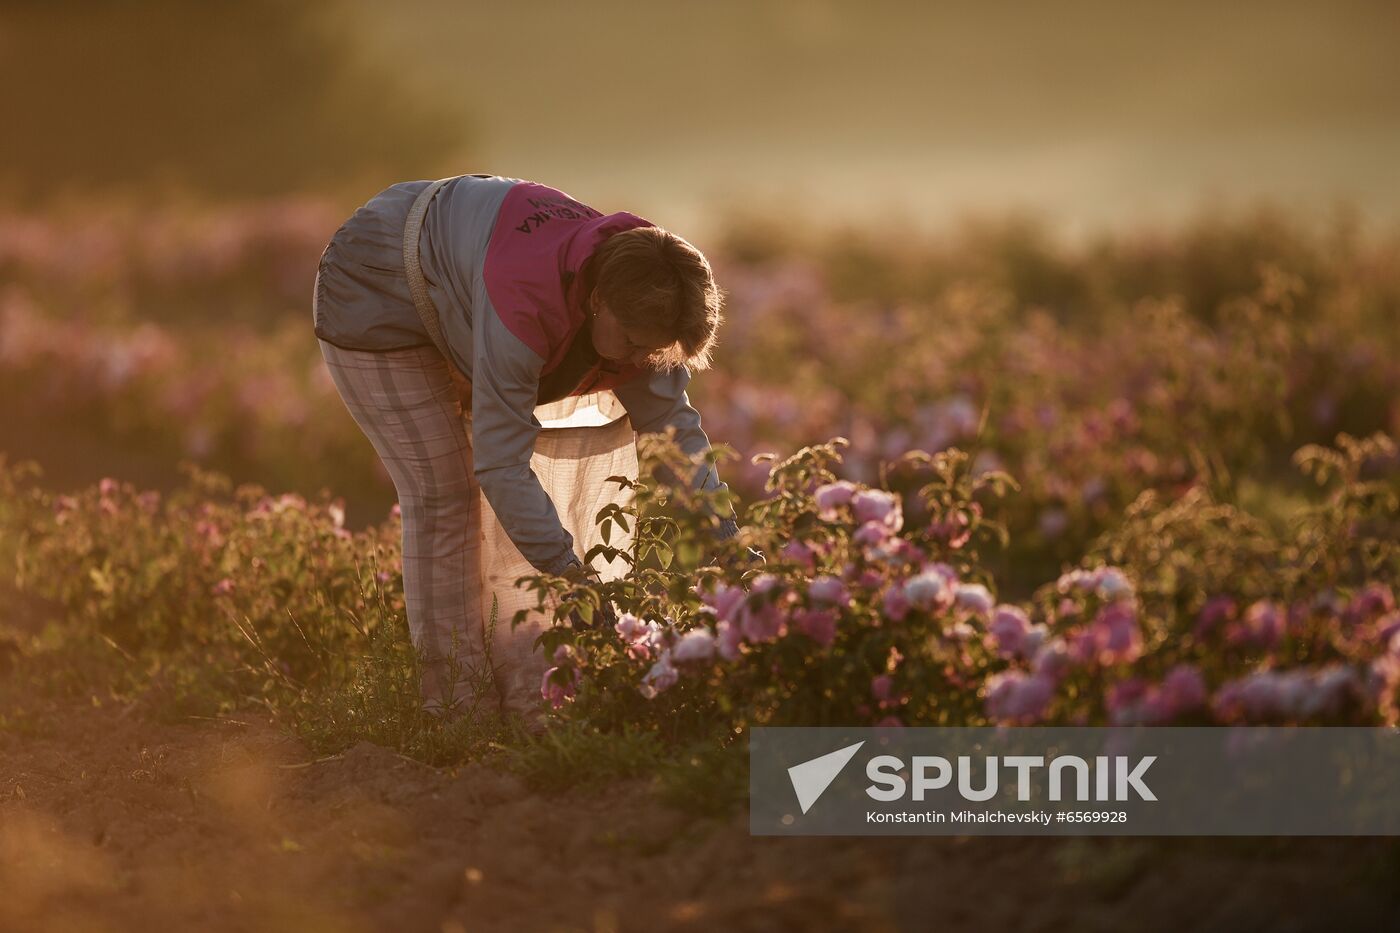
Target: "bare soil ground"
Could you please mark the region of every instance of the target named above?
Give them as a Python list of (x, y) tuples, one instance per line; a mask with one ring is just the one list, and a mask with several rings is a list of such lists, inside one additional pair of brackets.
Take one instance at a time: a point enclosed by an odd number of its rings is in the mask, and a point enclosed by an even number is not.
[(1339, 930), (1395, 916), (1397, 848), (1387, 840), (801, 839), (750, 838), (744, 812), (721, 821), (695, 819), (656, 800), (642, 780), (621, 782), (601, 792), (541, 795), (510, 773), (477, 763), (455, 770), (435, 769), (366, 743), (330, 759), (315, 760), (299, 741), (257, 721), (156, 722), (126, 708), (40, 701), (0, 735), (0, 929), (32, 931), (171, 929), (356, 931), (633, 930), (1206, 929)]
[(56, 699), (25, 688), (23, 663), (4, 629), (34, 632), (42, 613), (23, 595), (6, 590), (0, 600), (0, 931), (250, 930), (393, 931), (871, 930), (1306, 930), (1396, 927), (1400, 908), (1400, 842), (1387, 839), (766, 838), (749, 836), (746, 810), (716, 821), (661, 802), (645, 778), (618, 782), (598, 791), (539, 792), (502, 767), (487, 762), (440, 770), (368, 743), (319, 759), (297, 738), (258, 718), (161, 720), (138, 706)]

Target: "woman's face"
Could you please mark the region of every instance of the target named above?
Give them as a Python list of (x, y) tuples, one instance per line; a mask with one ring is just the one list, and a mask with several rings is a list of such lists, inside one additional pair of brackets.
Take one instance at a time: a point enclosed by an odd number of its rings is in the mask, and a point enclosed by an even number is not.
[(592, 321), (592, 340), (595, 349), (601, 357), (614, 361), (626, 361), (637, 367), (644, 367), (648, 358), (668, 344), (643, 335), (627, 333), (606, 304), (599, 300), (596, 291), (590, 298), (590, 305), (594, 315)]

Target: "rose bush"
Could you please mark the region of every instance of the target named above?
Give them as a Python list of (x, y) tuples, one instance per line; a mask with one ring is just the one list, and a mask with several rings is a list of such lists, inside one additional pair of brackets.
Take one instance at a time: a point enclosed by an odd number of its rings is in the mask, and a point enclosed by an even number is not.
[[(603, 543), (590, 556), (622, 557), (631, 572), (600, 585), (541, 574), (521, 578), (557, 622), (539, 637), (550, 664), (541, 681), (541, 703), (558, 717), (603, 730), (641, 729), (679, 740), (727, 744), (754, 725), (1205, 724), (1245, 723), (1396, 724), (1400, 721), (1400, 620), (1394, 585), (1400, 566), (1400, 456), (1385, 435), (1299, 451), (1299, 463), (1321, 482), (1319, 499), (1299, 508), (1288, 526), (1274, 529), (1197, 487), (1173, 500), (1146, 493), (1082, 560), (1020, 602), (1002, 597), (985, 557), (1008, 539), (997, 517), (1017, 487), (1007, 475), (977, 471), (963, 451), (909, 452), (884, 471), (913, 485), (911, 495), (840, 480), (833, 471), (848, 443), (840, 438), (771, 463), (767, 497), (748, 506), (740, 536), (718, 544), (712, 536), (725, 495), (672, 487), (652, 477), (691, 475), (695, 465), (667, 436), (644, 436), (642, 469), (630, 507), (609, 506), (597, 517), (635, 531), (627, 549)], [(218, 713), (254, 703), (289, 717), (299, 729), (348, 737), (392, 734), (419, 718), (416, 659), (405, 637), (396, 515), (364, 532), (347, 531), (338, 501), (269, 494), (192, 468), (185, 488), (164, 496), (109, 479), (73, 495), (54, 495), (34, 486), (28, 469), (0, 467), (0, 558), (16, 586), (58, 604), (65, 638), (105, 651), (112, 689), (162, 700), (172, 711)], [(739, 558), (749, 546), (774, 556), (758, 567)]]
[[(751, 507), (748, 526), (730, 548), (752, 544), (779, 556), (761, 569), (724, 569), (675, 559), (704, 527), (646, 515), (657, 500), (704, 498), (663, 487), (638, 486), (634, 550), (621, 553), (638, 571), (589, 591), (561, 589), (546, 575), (526, 579), (560, 615), (584, 601), (595, 612), (606, 599), (621, 613), (615, 626), (580, 631), (559, 626), (541, 637), (568, 675), (569, 695), (548, 691), (557, 708), (596, 721), (652, 722), (657, 729), (723, 722), (727, 733), (767, 724), (1023, 724), (1394, 723), (1400, 672), (1400, 624), (1393, 588), (1400, 562), (1395, 532), (1400, 473), (1393, 440), (1379, 435), (1362, 442), (1343, 436), (1338, 450), (1307, 449), (1299, 462), (1329, 464), (1334, 487), (1326, 501), (1301, 511), (1286, 535), (1270, 534), (1260, 523), (1194, 489), (1169, 505), (1144, 495), (1119, 531), (1101, 540), (1083, 564), (1041, 587), (1025, 606), (996, 600), (994, 581), (979, 564), (978, 548), (1005, 540), (1005, 530), (986, 517), (1015, 485), (1006, 475), (975, 472), (963, 452), (910, 453), (892, 468), (925, 475), (916, 509), (901, 496), (836, 479), (831, 469), (845, 440), (808, 448), (772, 467), (768, 497)], [(950, 513), (966, 516), (966, 534), (950, 538), (942, 530)], [(920, 528), (903, 523), (905, 508), (937, 515)], [(659, 565), (640, 567), (646, 553), (664, 553)]]

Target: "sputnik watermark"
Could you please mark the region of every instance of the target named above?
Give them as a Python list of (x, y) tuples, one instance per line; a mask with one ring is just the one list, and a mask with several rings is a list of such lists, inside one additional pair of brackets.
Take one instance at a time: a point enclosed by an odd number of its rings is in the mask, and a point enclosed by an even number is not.
[(909, 729), (755, 728), (750, 737), (750, 827), (754, 834), (921, 834), (1400, 835), (1400, 732), (1379, 728), (1136, 728)]
[[(1125, 801), (1134, 793), (1139, 800), (1154, 801), (1158, 798), (1144, 782), (1144, 774), (1157, 757), (1150, 755), (1134, 760), (1126, 756), (1095, 756), (1091, 791), (1091, 764), (1077, 755), (1054, 756), (1047, 765), (1044, 756), (1014, 755), (1000, 759), (1000, 766), (1015, 771), (1016, 800), (1031, 800), (1033, 774), (1040, 769), (1046, 769), (1049, 801), (1063, 801), (1068, 771), (1076, 801)], [(909, 796), (915, 801), (923, 801), (927, 793), (950, 787), (955, 768), (947, 757), (914, 755), (910, 763), (891, 755), (878, 755), (866, 762), (866, 777), (872, 782), (864, 791), (872, 799), (885, 802), (901, 800)], [(806, 814), (864, 744), (864, 740), (787, 768), (801, 811)], [(974, 765), (971, 756), (956, 757), (957, 792), (965, 801), (988, 801), (999, 793), (999, 761), (997, 756), (985, 756), (981, 786), (974, 786)], [(912, 780), (906, 778), (904, 773), (912, 773)]]
[[(1133, 793), (1141, 800), (1154, 801), (1158, 799), (1143, 781), (1144, 774), (1157, 757), (1148, 755), (1134, 761), (1125, 756), (1095, 756), (1094, 793), (1090, 794), (1090, 764), (1083, 758), (1072, 754), (1053, 757), (1047, 769), (1044, 756), (1014, 755), (1001, 758), (1001, 765), (1015, 771), (1016, 800), (1030, 801), (1032, 772), (1045, 767), (1048, 773), (1048, 800), (1064, 800), (1065, 771), (1073, 771), (1074, 800), (1126, 801)], [(947, 758), (936, 756), (915, 756), (909, 766), (895, 756), (883, 755), (870, 759), (866, 766), (867, 777), (875, 783), (866, 788), (867, 795), (878, 801), (902, 800), (908, 792), (916, 802), (924, 800), (927, 792), (947, 788), (952, 780), (953, 766)], [(956, 791), (964, 800), (986, 801), (998, 796), (998, 756), (986, 756), (981, 787), (974, 787), (974, 766), (971, 756), (958, 756)], [(913, 781), (906, 780), (900, 772), (913, 771)], [(1114, 791), (1110, 797), (1110, 782)]]
[(801, 810), (805, 815), (864, 743), (863, 741), (791, 767), (787, 770)]

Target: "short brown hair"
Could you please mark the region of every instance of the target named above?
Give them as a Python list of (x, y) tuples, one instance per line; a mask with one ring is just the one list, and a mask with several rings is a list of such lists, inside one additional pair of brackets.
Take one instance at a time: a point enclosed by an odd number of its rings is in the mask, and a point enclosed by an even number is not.
[(666, 370), (687, 366), (694, 370), (708, 369), (722, 319), (722, 291), (716, 286), (710, 264), (701, 252), (686, 240), (657, 226), (633, 228), (611, 235), (597, 247), (584, 268), (585, 295), (597, 290), (599, 299), (607, 305), (625, 330), (670, 342), (647, 361), (655, 369)]

